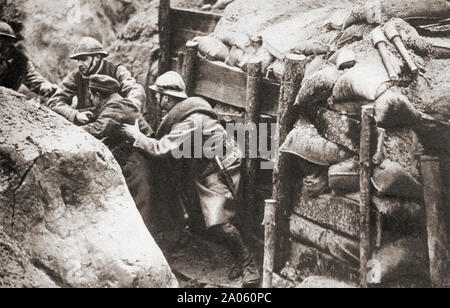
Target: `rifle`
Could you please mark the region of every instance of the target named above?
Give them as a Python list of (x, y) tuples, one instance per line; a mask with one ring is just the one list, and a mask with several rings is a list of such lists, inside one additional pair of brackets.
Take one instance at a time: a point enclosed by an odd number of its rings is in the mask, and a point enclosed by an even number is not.
[(234, 183), (230, 175), (227, 171), (219, 157), (216, 155), (214, 159), (217, 168), (220, 174), (223, 178), (225, 181), (225, 183), (232, 194), (234, 200), (237, 202), (239, 201), (237, 192), (234, 186)]

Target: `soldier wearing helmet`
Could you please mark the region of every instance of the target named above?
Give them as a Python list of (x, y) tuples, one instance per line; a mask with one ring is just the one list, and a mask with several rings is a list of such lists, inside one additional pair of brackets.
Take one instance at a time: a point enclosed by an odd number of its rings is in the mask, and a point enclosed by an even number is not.
[[(70, 73), (64, 80), (61, 87), (57, 92), (50, 100), (48, 104), (50, 108), (76, 125), (83, 125), (88, 124), (93, 115), (90, 109), (95, 107), (92, 102), (89, 93), (90, 75), (106, 75), (117, 80), (120, 86), (119, 91), (120, 95), (129, 99), (136, 107), (140, 111), (146, 99), (146, 95), (143, 87), (137, 83), (128, 70), (122, 65), (117, 65), (105, 59), (109, 54), (104, 48), (100, 42), (91, 37), (84, 37), (76, 46), (70, 59), (77, 61), (78, 66), (78, 70)], [(78, 102), (75, 110), (72, 106), (72, 101), (75, 96)]]
[[(224, 127), (219, 123), (217, 114), (206, 100), (198, 97), (188, 98), (185, 92), (185, 84), (182, 77), (177, 72), (168, 72), (158, 78), (155, 85), (150, 88), (156, 92), (156, 97), (166, 115), (156, 134), (156, 139), (145, 136), (140, 130), (138, 125), (124, 125), (123, 131), (134, 142), (134, 146), (153, 158), (165, 158), (171, 160), (172, 177), (176, 179), (172, 189), (180, 195), (190, 193), (178, 187), (190, 187), (186, 190), (195, 191), (200, 202), (197, 206), (201, 211), (204, 225), (210, 233), (227, 245), (237, 262), (228, 276), (233, 280), (243, 275), (243, 283), (245, 287), (258, 285), (260, 278), (259, 272), (253, 257), (234, 222), (239, 205), (238, 188), (239, 188), (242, 153), (233, 138), (228, 136)], [(181, 148), (186, 149), (188, 154), (180, 158)], [(177, 174), (177, 169), (188, 170), (187, 173)], [(188, 182), (182, 184), (183, 179)], [(185, 206), (188, 212), (189, 206)], [(182, 200), (189, 199), (181, 197)]]
[(0, 22), (0, 86), (6, 87), (17, 91), (22, 84), (38, 95), (49, 97), (56, 91), (57, 86), (46, 80), (35, 68), (32, 62), (28, 58), (25, 53), (22, 46), (17, 44), (17, 38), (12, 28), (6, 22)]

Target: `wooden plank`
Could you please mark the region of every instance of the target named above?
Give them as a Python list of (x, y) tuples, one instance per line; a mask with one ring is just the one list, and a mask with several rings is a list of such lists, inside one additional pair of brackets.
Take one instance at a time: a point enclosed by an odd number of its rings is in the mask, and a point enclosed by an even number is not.
[(217, 24), (220, 20), (222, 18), (222, 14), (212, 12), (208, 12), (200, 11), (189, 9), (175, 8), (171, 8), (171, 13), (173, 17), (172, 22), (174, 26), (175, 24), (177, 30), (182, 29), (186, 29), (197, 30), (203, 32), (209, 33), (213, 32)]
[[(236, 68), (232, 68), (220, 62), (213, 62), (200, 58), (198, 62), (196, 86), (194, 90), (194, 94), (202, 96), (240, 108), (246, 109), (246, 99), (247, 77), (246, 73)], [(279, 85), (269, 80), (265, 79), (262, 86), (261, 93), (262, 100), (261, 103), (261, 113), (267, 114), (273, 116), (277, 116)]]
[(319, 224), (330, 228), (334, 230), (350, 236), (354, 238), (359, 238), (360, 228), (359, 224), (360, 214), (358, 202), (347, 198), (327, 194), (314, 199), (303, 196), (298, 205), (294, 210), (295, 213), (301, 216), (309, 219)]
[(171, 14), (172, 42), (172, 51), (175, 55), (180, 48), (183, 48), (187, 41), (191, 40), (195, 37), (200, 36), (205, 36), (213, 32), (222, 15), (214, 13), (197, 11), (194, 10), (171, 8)]

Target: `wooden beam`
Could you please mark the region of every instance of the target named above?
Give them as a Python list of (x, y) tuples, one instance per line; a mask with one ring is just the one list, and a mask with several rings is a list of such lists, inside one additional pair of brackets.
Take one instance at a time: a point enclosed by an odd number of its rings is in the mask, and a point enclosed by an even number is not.
[[(304, 56), (290, 54), (285, 59), (286, 65), (280, 90), (278, 110), (278, 118), (276, 138), (280, 147), (283, 144), (288, 134), (293, 128), (295, 121), (294, 104), (303, 79), (307, 61)], [(293, 187), (292, 183), (295, 173), (295, 169), (293, 163), (293, 158), (287, 154), (281, 153), (277, 159), (273, 175), (273, 199), (277, 201), (280, 205), (279, 225), (278, 230), (279, 245), (277, 245), (279, 252), (286, 251), (289, 247), (289, 220), (290, 212), (293, 206)], [(277, 261), (278, 265), (282, 266), (285, 260), (280, 256)]]
[(198, 47), (198, 43), (189, 40), (186, 44), (186, 55), (184, 61), (183, 77), (186, 84), (186, 93), (189, 97), (193, 96), (196, 81), (197, 59)]
[(249, 130), (246, 131), (245, 161), (245, 174), (244, 178), (246, 206), (245, 211), (246, 213), (249, 231), (253, 234), (255, 230), (255, 226), (256, 222), (252, 213), (257, 213), (256, 196), (256, 189), (257, 173), (259, 165), (258, 154), (258, 130), (257, 126), (260, 117), (261, 101), (260, 93), (262, 82), (262, 65), (261, 61), (248, 63), (247, 83), (246, 92), (246, 107), (245, 122), (246, 126)]
[(170, 0), (160, 0), (159, 9), (159, 19), (158, 23), (159, 29), (159, 39), (161, 54), (160, 52), (159, 75), (165, 74), (164, 73), (171, 70), (172, 62), (171, 56), (172, 52), (171, 45), (172, 36), (171, 21), (171, 7)]
[(275, 253), (276, 241), (276, 220), (278, 203), (274, 200), (266, 200), (265, 205), (264, 223), (265, 229), (264, 253), (263, 272), (263, 281), (262, 288), (272, 288), (272, 282), (273, 278)]
[(430, 260), (430, 275), (433, 288), (440, 288), (449, 287), (450, 263), (449, 231), (450, 225), (448, 218), (448, 205), (445, 201), (445, 194), (441, 176), (441, 165), (439, 157), (421, 156), (421, 169), (423, 181), (427, 221), (428, 244)]
[(362, 111), (361, 136), (360, 147), (360, 265), (360, 281), (361, 287), (366, 288), (368, 287), (368, 264), (371, 258), (370, 216), (372, 196), (372, 190), (371, 181), (373, 164), (372, 163), (372, 146), (375, 129), (375, 124), (373, 115), (374, 111), (373, 107), (369, 106), (363, 106)]

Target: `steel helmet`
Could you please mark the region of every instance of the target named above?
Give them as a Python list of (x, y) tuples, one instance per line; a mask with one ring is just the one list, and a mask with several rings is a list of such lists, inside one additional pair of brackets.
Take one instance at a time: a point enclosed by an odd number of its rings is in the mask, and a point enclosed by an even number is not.
[(186, 91), (186, 86), (184, 81), (182, 77), (178, 72), (170, 71), (157, 78), (155, 85), (151, 86), (150, 89), (157, 92), (184, 99), (188, 98)]
[(6, 24), (8, 23), (2, 22), (0, 20), (0, 37), (5, 37), (13, 39), (17, 39), (17, 38), (13, 30), (10, 25)]
[(84, 56), (102, 55), (106, 57), (110, 54), (106, 51), (101, 43), (95, 39), (91, 37), (85, 37), (81, 39), (81, 40), (77, 45), (74, 50), (72, 56), (71, 54), (70, 59), (74, 59), (75, 60), (80, 57)]

